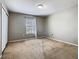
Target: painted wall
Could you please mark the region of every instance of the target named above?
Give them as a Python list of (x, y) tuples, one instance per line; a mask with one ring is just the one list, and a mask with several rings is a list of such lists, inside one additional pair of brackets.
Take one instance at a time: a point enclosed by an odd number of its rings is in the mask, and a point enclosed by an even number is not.
[(36, 24), (37, 22), (37, 36), (39, 37), (46, 36), (45, 33), (45, 24), (46, 18), (44, 17), (36, 17), (36, 22), (37, 20)]
[[(25, 37), (25, 24), (26, 22), (25, 17), (29, 15), (27, 15), (16, 13), (10, 13), (9, 16), (9, 40), (11, 40), (24, 39)], [(44, 35), (44, 25), (43, 27), (44, 22), (44, 18), (42, 17), (36, 17), (36, 20), (37, 24), (36, 22), (37, 26), (37, 32), (38, 36), (40, 36)]]
[(2, 0), (0, 0), (0, 3), (2, 3)]
[(78, 10), (77, 6), (73, 6), (75, 7), (70, 8), (66, 10), (65, 10), (55, 13), (48, 17), (47, 21), (46, 22), (47, 26), (46, 24), (47, 28), (47, 34), (51, 37), (53, 37), (59, 40), (70, 42), (75, 44), (79, 44), (77, 43), (78, 39), (78, 16), (77, 12), (78, 14)]
[(20, 39), (22, 39), (24, 37), (25, 33), (25, 21), (24, 17), (25, 15), (16, 14), (14, 13), (10, 13), (9, 16), (9, 40)]
[(1, 18), (2, 12), (2, 7), (0, 3), (0, 56), (2, 53), (2, 36), (1, 38), (2, 34), (1, 32), (2, 28), (1, 30), (1, 25), (2, 19), (1, 21), (2, 16)]

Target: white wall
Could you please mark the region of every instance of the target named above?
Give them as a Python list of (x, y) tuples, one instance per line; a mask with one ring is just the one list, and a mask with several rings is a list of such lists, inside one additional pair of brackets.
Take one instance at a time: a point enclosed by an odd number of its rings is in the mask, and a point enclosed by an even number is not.
[[(59, 40), (70, 42), (76, 44), (77, 44), (78, 38), (78, 33), (77, 35), (78, 31), (78, 13), (77, 15), (78, 11), (76, 10), (78, 10), (77, 6), (73, 6), (75, 7), (70, 8), (66, 10), (65, 10), (55, 13), (48, 17), (47, 21), (46, 22), (47, 26), (46, 24), (47, 28), (47, 32), (49, 33), (47, 33), (50, 37), (54, 36), (53, 37)], [(53, 34), (53, 35), (52, 36), (52, 34)]]
[(2, 32), (1, 25), (2, 25), (1, 22), (2, 22), (1, 18), (2, 12), (2, 7), (0, 3), (0, 54), (1, 56), (2, 48), (2, 39), (1, 35), (2, 37), (1, 33), (2, 35), (1, 30)]
[[(9, 16), (9, 40), (15, 40), (20, 39), (24, 39), (25, 38), (24, 34), (25, 36), (25, 25), (26, 21), (25, 17), (29, 15), (27, 15), (16, 13), (10, 13)], [(36, 22), (37, 26), (37, 30), (38, 36), (39, 36), (43, 35), (44, 31), (44, 26), (43, 25), (44, 21), (42, 20), (45, 20), (41, 17), (36, 17), (36, 20), (37, 24)]]

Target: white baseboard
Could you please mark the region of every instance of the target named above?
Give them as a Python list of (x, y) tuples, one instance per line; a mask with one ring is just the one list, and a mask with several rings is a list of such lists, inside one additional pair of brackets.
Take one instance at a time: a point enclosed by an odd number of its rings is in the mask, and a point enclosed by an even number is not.
[(47, 37), (47, 39), (55, 40), (60, 42), (64, 42), (63, 43), (75, 46), (79, 46), (76, 44), (65, 41), (60, 40), (53, 38)]
[[(65, 41), (60, 40), (53, 38), (47, 37), (45, 38), (57, 41), (62, 42), (66, 44), (77, 46), (79, 45), (72, 43)], [(28, 40), (29, 39), (18, 39), (20, 40), (16, 40), (8, 41), (9, 42), (16, 42)]]
[(25, 41), (27, 39), (20, 39), (18, 40), (12, 40), (7, 42), (14, 42)]
[[(29, 40), (33, 39), (33, 38), (29, 38), (25, 39), (20, 39), (8, 41), (9, 42), (17, 42)], [(34, 40), (35, 39), (37, 38), (34, 38)]]

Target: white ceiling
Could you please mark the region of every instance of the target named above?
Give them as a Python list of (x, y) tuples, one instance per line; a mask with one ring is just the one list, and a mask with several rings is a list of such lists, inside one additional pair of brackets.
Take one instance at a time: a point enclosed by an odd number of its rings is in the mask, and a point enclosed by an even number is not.
[[(5, 3), (9, 11), (22, 13), (26, 14), (39, 15), (49, 15), (60, 10), (65, 9), (71, 7), (75, 5), (77, 5), (77, 0), (5, 0)], [(40, 4), (40, 3), (44, 5), (44, 7), (40, 9), (36, 6), (39, 4)]]

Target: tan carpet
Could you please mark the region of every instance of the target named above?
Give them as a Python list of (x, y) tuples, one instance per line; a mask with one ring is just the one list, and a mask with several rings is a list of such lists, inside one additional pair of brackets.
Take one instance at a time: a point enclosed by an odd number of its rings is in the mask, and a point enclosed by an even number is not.
[(47, 39), (33, 39), (31, 40), (26, 41), (11, 43), (9, 43), (3, 54), (3, 55), (2, 59), (78, 59), (77, 56), (77, 51), (78, 53), (77, 48), (76, 46), (69, 45), (55, 41)]

